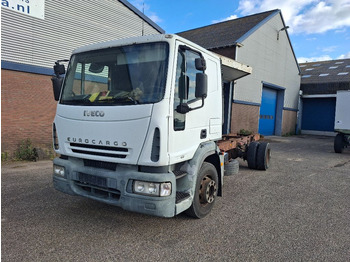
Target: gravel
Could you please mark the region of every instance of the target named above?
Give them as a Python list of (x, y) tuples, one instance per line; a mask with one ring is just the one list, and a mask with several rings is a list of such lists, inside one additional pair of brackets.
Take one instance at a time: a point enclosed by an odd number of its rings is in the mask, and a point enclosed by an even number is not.
[(271, 167), (266, 171), (249, 170), (246, 162), (240, 160), (240, 173), (224, 178), (224, 196), (217, 199), (213, 212), (203, 219), (193, 219), (182, 214), (170, 219), (154, 217), (128, 212), (116, 207), (79, 197), (70, 196), (54, 190), (52, 183), (52, 164), (49, 160), (32, 163), (14, 163), (2, 165), (1, 194), (2, 261), (254, 261), (350, 261), (350, 149), (345, 150), (342, 154), (334, 154), (333, 149), (333, 138), (312, 136), (295, 136), (291, 137), (268, 137), (264, 139), (271, 144), (272, 152)]

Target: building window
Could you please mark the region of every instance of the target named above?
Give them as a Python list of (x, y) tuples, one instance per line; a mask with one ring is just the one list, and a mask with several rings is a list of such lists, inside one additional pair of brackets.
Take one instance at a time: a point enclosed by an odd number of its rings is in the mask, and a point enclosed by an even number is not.
[(311, 75), (303, 75), (302, 78), (307, 78), (311, 77)]
[(335, 69), (339, 67), (337, 66), (333, 66), (329, 67), (329, 69)]
[(342, 72), (338, 73), (338, 75), (346, 75), (350, 73), (348, 72)]
[(321, 74), (318, 76), (323, 77), (328, 76), (330, 74), (328, 73), (323, 73), (325, 74)]
[(337, 62), (334, 64), (343, 64), (345, 62), (343, 61), (339, 61), (341, 62)]
[(314, 70), (314, 68), (308, 68), (304, 71), (309, 71)]
[(321, 64), (315, 64), (312, 66), (316, 67), (321, 66)]

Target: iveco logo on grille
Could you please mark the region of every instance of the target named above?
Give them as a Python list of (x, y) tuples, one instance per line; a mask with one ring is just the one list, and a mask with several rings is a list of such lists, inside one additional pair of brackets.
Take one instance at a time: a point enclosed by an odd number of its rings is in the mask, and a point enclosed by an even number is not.
[(85, 110), (84, 112), (84, 116), (91, 117), (104, 117), (105, 113), (102, 111), (93, 111)]

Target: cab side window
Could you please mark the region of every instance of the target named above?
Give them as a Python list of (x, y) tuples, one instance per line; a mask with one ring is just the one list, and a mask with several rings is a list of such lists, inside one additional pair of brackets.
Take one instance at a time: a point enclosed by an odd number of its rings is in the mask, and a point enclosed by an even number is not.
[(196, 80), (196, 74), (202, 72), (196, 69), (195, 64), (195, 59), (200, 58), (200, 54), (190, 50), (184, 50), (180, 48), (178, 52), (177, 64), (176, 71), (175, 96), (174, 101), (174, 131), (180, 131), (185, 129), (186, 118), (186, 114), (181, 114), (176, 111), (177, 106), (184, 102), (189, 104), (197, 100), (195, 96)]

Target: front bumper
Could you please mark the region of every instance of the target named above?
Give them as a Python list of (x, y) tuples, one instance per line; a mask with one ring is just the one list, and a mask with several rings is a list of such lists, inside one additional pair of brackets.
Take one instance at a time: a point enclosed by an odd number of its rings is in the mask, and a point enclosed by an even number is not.
[[(84, 160), (80, 159), (72, 158), (67, 159), (55, 158), (53, 162), (57, 165), (65, 167), (65, 175), (64, 177), (53, 174), (53, 182), (55, 189), (71, 195), (77, 195), (82, 196), (109, 204), (117, 206), (130, 211), (151, 215), (165, 217), (172, 217), (175, 215), (176, 187), (175, 177), (173, 173), (151, 173), (139, 172), (136, 166), (125, 165), (117, 164), (115, 170), (103, 168), (98, 168), (84, 165)], [(162, 197), (141, 195), (133, 193), (132, 186), (134, 180), (138, 180), (158, 183), (167, 182), (172, 182), (172, 192), (170, 196)]]

